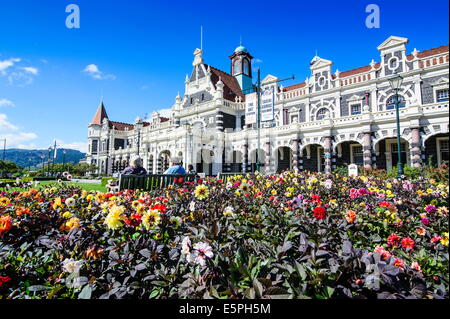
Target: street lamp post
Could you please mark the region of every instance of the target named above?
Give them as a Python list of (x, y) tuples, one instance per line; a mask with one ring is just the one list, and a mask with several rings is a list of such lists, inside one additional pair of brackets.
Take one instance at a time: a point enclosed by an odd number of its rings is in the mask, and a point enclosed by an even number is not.
[(137, 130), (138, 135), (137, 138), (137, 154), (139, 157), (140, 153), (140, 138), (141, 130), (143, 126), (143, 120), (139, 117), (137, 117), (135, 122), (135, 126)]
[(400, 123), (399, 100), (399, 95), (398, 93), (403, 81), (403, 77), (398, 74), (395, 74), (394, 76), (389, 79), (391, 87), (395, 92), (395, 105), (396, 113), (397, 135), (397, 150), (398, 158), (397, 167), (398, 171), (397, 178), (400, 180), (403, 174), (403, 167), (401, 155), (401, 140)]
[(65, 163), (66, 155), (66, 151), (64, 148), (63, 153), (63, 169), (62, 169), (64, 173), (65, 169)]
[(49, 177), (50, 175), (50, 164), (51, 152), (52, 148), (51, 145), (48, 149), (48, 155), (47, 170)]

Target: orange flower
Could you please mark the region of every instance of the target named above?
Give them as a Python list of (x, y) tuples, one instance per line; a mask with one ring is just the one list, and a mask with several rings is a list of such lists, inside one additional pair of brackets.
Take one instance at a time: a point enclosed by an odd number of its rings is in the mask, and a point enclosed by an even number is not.
[(348, 223), (352, 223), (356, 220), (357, 216), (356, 212), (355, 212), (352, 210), (348, 210), (345, 217)]
[(9, 231), (12, 227), (12, 218), (9, 216), (3, 216), (1, 217), (0, 218), (0, 237), (3, 237), (4, 234)]
[(16, 210), (17, 217), (18, 216), (20, 216), (24, 214), (27, 215), (31, 215), (30, 209), (29, 208), (19, 207)]
[(426, 232), (426, 231), (423, 227), (419, 227), (418, 229), (417, 227), (416, 233), (421, 236), (425, 236)]

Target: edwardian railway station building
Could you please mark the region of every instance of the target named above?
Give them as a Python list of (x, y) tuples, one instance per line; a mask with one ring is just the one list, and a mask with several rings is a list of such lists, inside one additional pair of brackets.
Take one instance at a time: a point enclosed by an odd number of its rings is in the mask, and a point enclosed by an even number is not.
[[(117, 172), (127, 166), (132, 155), (139, 154), (144, 160), (145, 168), (151, 173), (161, 173), (168, 167), (171, 156), (182, 157), (184, 165), (193, 164), (197, 171), (212, 175), (222, 172), (249, 172), (254, 170), (257, 157), (262, 164), (262, 172), (271, 173), (295, 167), (301, 170), (320, 171), (331, 171), (337, 167), (354, 163), (367, 168), (389, 169), (397, 164), (399, 151), (405, 164), (412, 166), (437, 165), (449, 160), (449, 45), (421, 51), (414, 49), (409, 55), (406, 51), (407, 38), (391, 36), (378, 47), (381, 57), (365, 66), (342, 72), (332, 69), (333, 62), (316, 56), (310, 63), (311, 76), (301, 83), (286, 87), (274, 82), (277, 78), (269, 74), (262, 82), (260, 143), (256, 122), (256, 93), (240, 93), (252, 87), (252, 56), (245, 47), (239, 46), (230, 57), (230, 74), (205, 63), (200, 49), (195, 50), (192, 73), (185, 79), (185, 94), (176, 96), (171, 118), (163, 118), (156, 112), (148, 122), (138, 119), (132, 124), (111, 121), (102, 102), (88, 127), (89, 147), (86, 162), (98, 165), (99, 173), (108, 174)], [(397, 73), (404, 78), (400, 91), (401, 150), (397, 148), (395, 93), (391, 88), (388, 78)]]

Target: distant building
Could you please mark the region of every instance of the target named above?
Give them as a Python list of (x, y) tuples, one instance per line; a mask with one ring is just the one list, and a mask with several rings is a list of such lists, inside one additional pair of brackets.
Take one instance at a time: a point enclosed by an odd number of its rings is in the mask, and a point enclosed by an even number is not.
[[(263, 81), (263, 86), (259, 159), (263, 164), (262, 170), (268, 174), (297, 166), (300, 170), (327, 171), (353, 163), (369, 168), (389, 169), (397, 164), (395, 100), (388, 79), (395, 73), (402, 74), (404, 80), (400, 93), (400, 108), (402, 145), (400, 150), (403, 162), (418, 168), (430, 161), (435, 165), (449, 160), (449, 45), (418, 52), (415, 48), (411, 54), (405, 53), (408, 39), (392, 36), (378, 46), (382, 60), (348, 71), (332, 71), (333, 62), (316, 56), (310, 63), (311, 76), (303, 82), (286, 87), (274, 82), (278, 78), (269, 74)], [(192, 74), (186, 77), (184, 95), (176, 97), (170, 119), (155, 113), (149, 122), (139, 119), (133, 124), (111, 121), (102, 102), (88, 127), (89, 147), (86, 162), (98, 165), (100, 173), (115, 173), (127, 166), (131, 156), (138, 153), (143, 157), (146, 169), (152, 173), (162, 173), (168, 166), (172, 156), (181, 156), (185, 166), (192, 163), (197, 171), (212, 175), (222, 172), (248, 172), (254, 170), (257, 159), (256, 96), (252, 91), (252, 57), (245, 47), (239, 46), (230, 57), (230, 74), (204, 63), (201, 49), (195, 49)]]

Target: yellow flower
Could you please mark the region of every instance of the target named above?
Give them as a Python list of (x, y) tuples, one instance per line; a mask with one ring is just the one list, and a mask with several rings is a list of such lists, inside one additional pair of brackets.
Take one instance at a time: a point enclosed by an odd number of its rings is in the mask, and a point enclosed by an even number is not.
[(62, 201), (60, 197), (56, 198), (55, 199), (55, 200), (53, 204), (53, 209), (56, 210), (57, 208), (61, 208), (65, 205), (62, 204)]
[(80, 225), (80, 220), (77, 218), (71, 218), (66, 224), (66, 229), (70, 230), (74, 228), (78, 228)]
[(94, 199), (94, 195), (90, 194), (88, 196), (87, 194), (86, 200), (90, 202), (91, 201)]
[(203, 185), (198, 185), (194, 191), (194, 194), (197, 199), (202, 200), (207, 198), (209, 194), (209, 190), (208, 190), (207, 186)]
[(117, 197), (116, 196), (112, 196), (108, 199), (111, 201), (115, 201)]
[(432, 194), (433, 192), (433, 190), (431, 189), (427, 189), (427, 191), (425, 191), (429, 194)]
[(105, 194), (98, 192), (95, 196), (95, 200), (98, 202), (100, 202), (104, 201), (106, 197)]
[(239, 190), (236, 190), (235, 193), (237, 196), (240, 196), (241, 194)]
[(149, 230), (152, 228), (153, 228), (158, 225), (161, 221), (161, 215), (158, 210), (151, 210), (145, 212), (142, 218), (142, 223), (147, 230)]
[(133, 209), (134, 207), (135, 211), (141, 204), (138, 200), (134, 200), (131, 205)]
[(65, 218), (69, 218), (73, 216), (72, 213), (71, 213), (68, 211), (65, 212), (61, 215)]
[(387, 184), (386, 182), (386, 188), (391, 189), (392, 187), (392, 183), (388, 182)]
[(3, 197), (1, 198), (0, 199), (0, 206), (6, 207), (7, 206), (10, 204), (10, 200), (8, 198), (4, 197)]
[(274, 188), (271, 192), (271, 195), (275, 196), (276, 194), (277, 196), (277, 192)]
[(270, 182), (266, 182), (266, 188), (269, 188), (272, 184)]
[(108, 227), (110, 229), (114, 230), (119, 228), (122, 227), (123, 213), (126, 209), (122, 206), (113, 206), (110, 210), (104, 222)]
[(86, 198), (88, 194), (87, 191), (83, 190), (81, 197), (82, 199)]
[(443, 233), (443, 237), (440, 242), (442, 245), (447, 246), (448, 246), (449, 242), (449, 234), (450, 233), (447, 232)]

